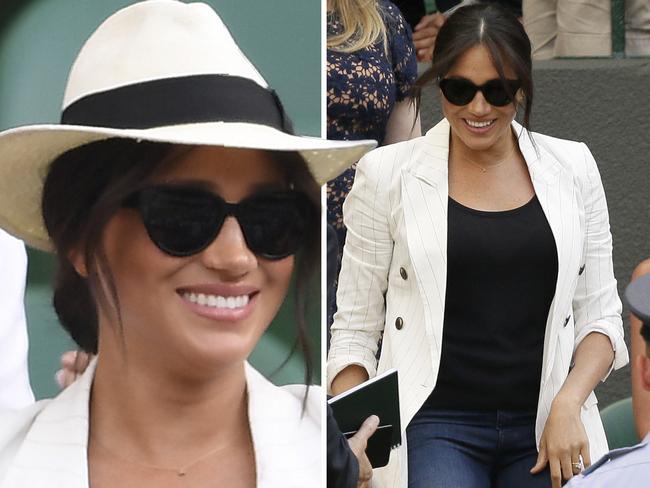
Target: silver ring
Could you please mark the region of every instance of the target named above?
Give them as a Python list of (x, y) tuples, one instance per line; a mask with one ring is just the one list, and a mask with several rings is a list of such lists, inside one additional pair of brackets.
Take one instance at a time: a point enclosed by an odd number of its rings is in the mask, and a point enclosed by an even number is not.
[(582, 463), (580, 462), (572, 462), (571, 465), (574, 471), (581, 471), (582, 467)]

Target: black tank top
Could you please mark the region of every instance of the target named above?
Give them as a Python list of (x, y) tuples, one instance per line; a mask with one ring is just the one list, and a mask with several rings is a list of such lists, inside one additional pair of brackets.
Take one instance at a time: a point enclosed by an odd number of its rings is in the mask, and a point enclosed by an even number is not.
[(489, 212), (468, 208), (450, 198), (448, 209), (448, 230), (447, 281), (441, 362), (436, 386), (426, 403), (432, 407), (469, 410), (536, 410), (541, 376), (545, 328), (550, 306), (555, 292), (557, 273), (557, 253), (553, 234), (536, 195), (526, 205), (509, 211)]

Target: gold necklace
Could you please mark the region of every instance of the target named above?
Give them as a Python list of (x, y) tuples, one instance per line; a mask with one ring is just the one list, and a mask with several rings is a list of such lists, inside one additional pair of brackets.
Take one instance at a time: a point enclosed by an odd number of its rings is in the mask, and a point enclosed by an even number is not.
[(498, 163), (491, 165), (487, 167), (481, 165), (461, 155), (461, 159), (475, 166), (480, 169), (481, 169), (482, 173), (487, 173), (488, 169), (492, 169), (500, 166), (507, 162), (510, 158), (514, 152), (518, 145), (514, 144), (513, 147), (503, 160)]
[(193, 461), (180, 467), (170, 467), (154, 465), (133, 460), (116, 453), (110, 449), (97, 439), (97, 437), (91, 435), (91, 439), (102, 449), (112, 456), (119, 459), (124, 462), (138, 466), (160, 471), (167, 471), (174, 472), (177, 477), (185, 477), (190, 469), (201, 461), (222, 450), (230, 445), (226, 443), (205, 453)]

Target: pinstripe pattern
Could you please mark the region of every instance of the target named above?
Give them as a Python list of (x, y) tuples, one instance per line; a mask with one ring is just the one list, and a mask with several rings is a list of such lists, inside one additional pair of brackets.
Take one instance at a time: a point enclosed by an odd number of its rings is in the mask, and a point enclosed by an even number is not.
[[(434, 388), (439, 368), (444, 312), (446, 277), (449, 124), (444, 119), (423, 137), (378, 149), (366, 155), (358, 164), (354, 186), (344, 205), (344, 218), (348, 229), (337, 295), (338, 311), (334, 320), (327, 372), (329, 384), (339, 371), (352, 363), (365, 367), (371, 376), (394, 366), (400, 371), (400, 399), (403, 429)], [(623, 338), (620, 302), (613, 273), (611, 237), (603, 188), (595, 161), (584, 144), (534, 134), (535, 146), (518, 124), (513, 123), (536, 193), (553, 233), (557, 248), (559, 266), (555, 293), (547, 319), (536, 431), (538, 443), (552, 402), (567, 376), (575, 347), (589, 332), (598, 331), (609, 336), (616, 354), (613, 367), (618, 368), (627, 363), (628, 357)], [(582, 416), (589, 439), (592, 459), (596, 459), (608, 450), (593, 392), (583, 407)], [(375, 471), (373, 487), (406, 487), (406, 443), (392, 454), (389, 466)], [(378, 342), (383, 333), (382, 349), (378, 365), (376, 359)], [(403, 320), (401, 330), (394, 325), (398, 316)]]
[[(90, 389), (96, 363), (94, 361), (83, 376), (53, 400), (41, 401), (25, 410), (2, 413), (0, 417), (0, 488), (88, 488), (87, 443), (89, 424), (88, 413)], [(262, 488), (299, 488), (320, 486), (323, 475), (321, 467), (321, 415), (322, 401), (320, 387), (311, 386), (304, 416), (302, 413), (302, 399), (305, 386), (299, 385), (277, 388), (247, 363), (248, 411), (256, 459), (257, 487)]]

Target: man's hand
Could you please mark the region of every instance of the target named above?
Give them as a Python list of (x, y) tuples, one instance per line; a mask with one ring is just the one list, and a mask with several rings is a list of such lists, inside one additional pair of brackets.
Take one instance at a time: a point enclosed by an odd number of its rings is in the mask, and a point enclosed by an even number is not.
[(372, 478), (372, 467), (365, 453), (368, 440), (375, 432), (379, 424), (379, 419), (376, 415), (372, 415), (365, 420), (355, 435), (351, 437), (348, 441), (350, 448), (358, 460), (359, 468), (359, 480), (358, 484), (359, 488), (363, 488), (367, 486), (367, 482)]
[(419, 23), (415, 26), (413, 34), (413, 39), (416, 51), (417, 60), (420, 62), (432, 60), (435, 41), (439, 30), (445, 22), (445, 18), (443, 14), (436, 12), (422, 17)]

